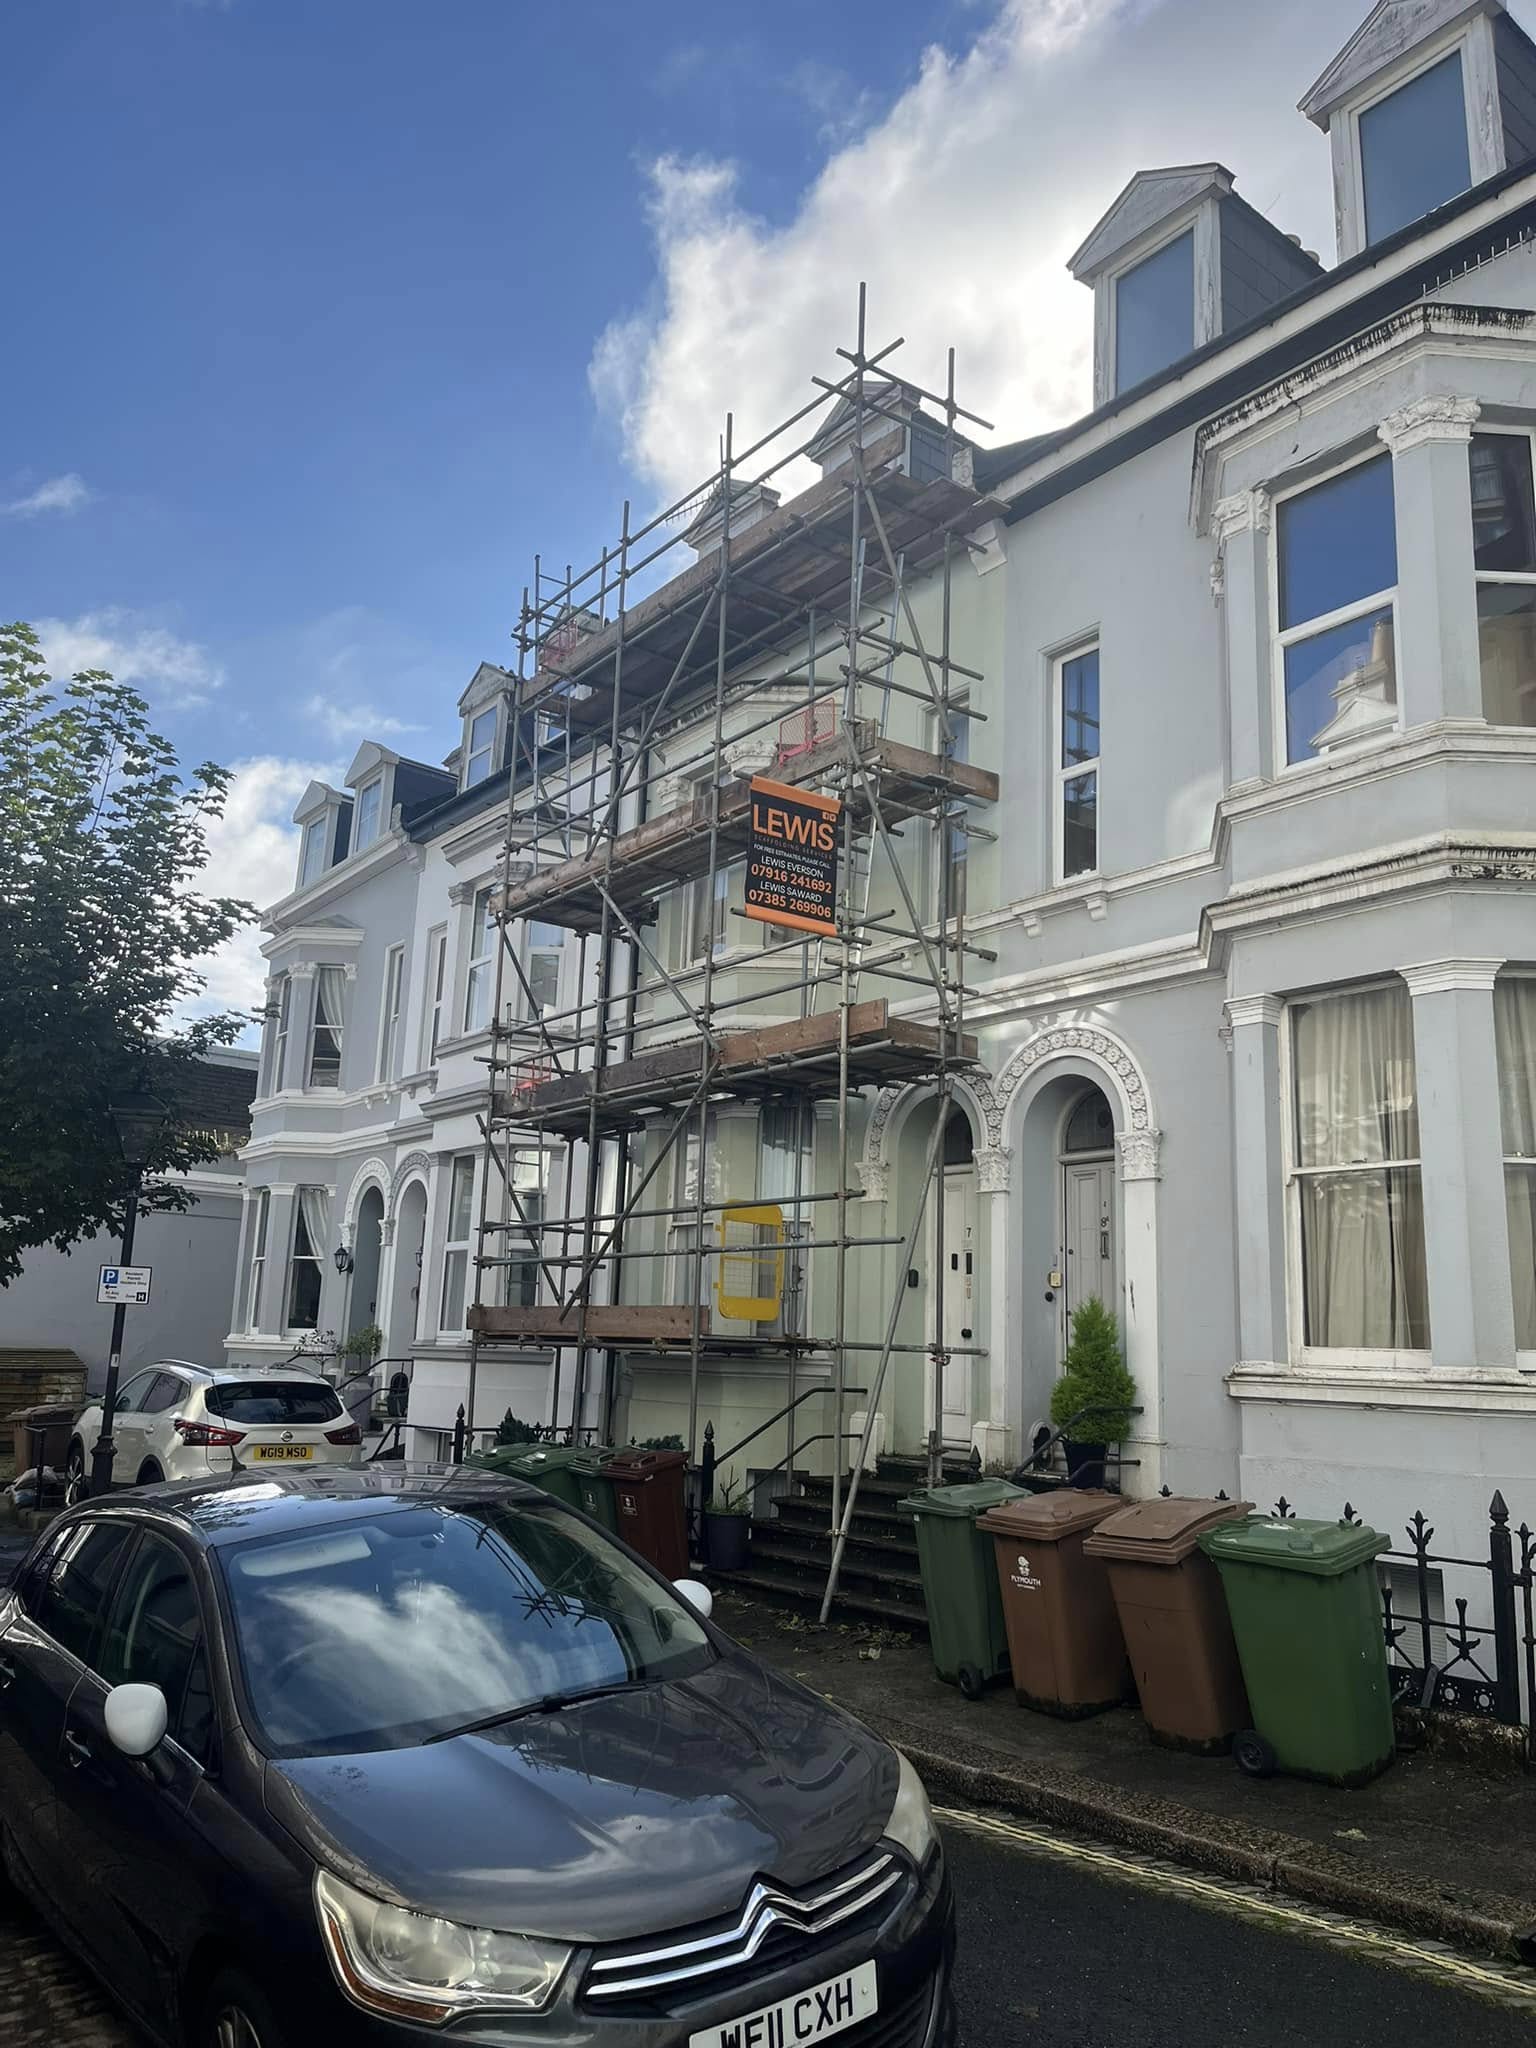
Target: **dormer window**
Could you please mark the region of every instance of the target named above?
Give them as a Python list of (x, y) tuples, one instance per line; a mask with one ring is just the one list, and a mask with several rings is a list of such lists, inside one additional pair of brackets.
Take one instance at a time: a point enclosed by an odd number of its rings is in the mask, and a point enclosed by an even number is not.
[(1469, 188), (1472, 183), (1461, 52), (1456, 50), (1364, 110), (1357, 116), (1367, 242), (1378, 242)]
[(468, 789), (487, 779), (493, 771), (497, 723), (497, 709), (492, 705), (474, 716), (468, 723), (463, 780), (463, 788)]
[(1115, 391), (1128, 390), (1192, 351), (1195, 346), (1195, 273), (1194, 232), (1191, 228), (1118, 276), (1115, 281)]
[(374, 842), (379, 835), (382, 812), (383, 779), (380, 775), (359, 789), (356, 800), (355, 827), (353, 837), (353, 852), (360, 852)]

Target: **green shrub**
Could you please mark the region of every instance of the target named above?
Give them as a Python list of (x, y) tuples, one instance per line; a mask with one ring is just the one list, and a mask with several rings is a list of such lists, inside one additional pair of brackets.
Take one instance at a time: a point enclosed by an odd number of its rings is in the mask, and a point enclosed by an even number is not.
[(1089, 1297), (1072, 1315), (1072, 1331), (1062, 1374), (1053, 1391), (1050, 1406), (1051, 1421), (1058, 1429), (1071, 1424), (1084, 1410), (1093, 1409), (1073, 1431), (1079, 1441), (1099, 1443), (1118, 1442), (1128, 1433), (1137, 1399), (1137, 1387), (1124, 1362), (1116, 1318), (1097, 1297)]
[(680, 1451), (686, 1449), (682, 1437), (675, 1434), (641, 1440), (637, 1448), (659, 1451), (673, 1450)]
[(498, 1447), (538, 1442), (538, 1432), (535, 1426), (523, 1422), (515, 1416), (509, 1407), (497, 1428), (495, 1442)]

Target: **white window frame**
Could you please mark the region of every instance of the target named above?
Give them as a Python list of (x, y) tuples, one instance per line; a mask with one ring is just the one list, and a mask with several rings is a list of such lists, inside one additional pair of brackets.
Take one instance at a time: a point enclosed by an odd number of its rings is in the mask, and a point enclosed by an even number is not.
[[(510, 1193), (504, 1193), (504, 1218), (508, 1226), (503, 1247), (509, 1263), (502, 1269), (501, 1299), (508, 1307), (533, 1306), (539, 1301), (544, 1232), (548, 1225), (548, 1190), (545, 1184), (546, 1156), (537, 1147), (515, 1147), (511, 1167), (511, 1182), (533, 1229), (538, 1233), (535, 1239), (524, 1227), (524, 1219)], [(523, 1303), (524, 1276), (531, 1273), (532, 1303)], [(530, 1161), (535, 1162), (532, 1183), (523, 1185), (523, 1170)]]
[[(462, 1336), (467, 1332), (467, 1310), (471, 1299), (469, 1282), (475, 1215), (475, 1154), (460, 1152), (447, 1161), (444, 1207), (444, 1232), (439, 1292), (437, 1326), (439, 1335)], [(448, 1320), (450, 1277), (455, 1270), (455, 1260), (462, 1263), (462, 1304), (459, 1319), (455, 1324)], [(454, 1226), (455, 1192), (461, 1184), (467, 1186), (467, 1233), (462, 1237), (451, 1236)]]
[[(327, 839), (334, 836), (335, 824), (333, 811), (328, 809), (320, 815), (307, 821), (302, 828), (297, 883), (297, 890), (301, 892), (315, 885), (331, 865), (328, 855)], [(312, 847), (319, 849), (319, 860), (310, 873)]]
[[(326, 1252), (323, 1245), (316, 1247), (312, 1245), (310, 1253), (300, 1254), (297, 1249), (297, 1234), (303, 1218), (302, 1189), (296, 1187), (293, 1193), (291, 1227), (289, 1232), (287, 1268), (285, 1273), (284, 1328), (289, 1331), (318, 1329), (323, 1306)], [(301, 1263), (312, 1264), (316, 1267), (317, 1285), (316, 1318), (314, 1324), (297, 1324), (291, 1321), (297, 1267)], [(329, 1204), (330, 1190), (322, 1188)]]
[[(303, 1085), (306, 1090), (339, 1090), (342, 1086), (347, 1028), (346, 1011), (347, 1005), (346, 990), (348, 985), (346, 969), (335, 963), (326, 962), (318, 964), (313, 980)], [(318, 1034), (322, 1028), (330, 1032), (335, 1039), (337, 1068), (335, 1083), (314, 1080)], [(338, 1020), (334, 1026), (322, 1025), (320, 1017), (320, 994), (325, 974), (330, 974), (341, 992), (338, 1004)]]
[(427, 935), (427, 976), (425, 981), (421, 1054), (422, 1068), (429, 1068), (435, 1062), (442, 1033), (441, 1029), (446, 993), (448, 927), (444, 925), (432, 928)]
[(1416, 47), (1380, 79), (1373, 90), (1348, 109), (1347, 148), (1352, 191), (1346, 196), (1358, 252), (1371, 245), (1366, 205), (1361, 118), (1457, 52), (1460, 52), (1470, 191), (1499, 168), (1498, 163), (1485, 163), (1481, 146), (1477, 75), (1482, 67), (1474, 60), (1472, 24), (1462, 21), (1425, 44)]
[[(470, 896), (468, 907), (469, 928), (467, 938), (463, 1004), (461, 1014), (463, 1035), (467, 1037), (485, 1033), (491, 1028), (495, 999), (495, 966), (496, 946), (501, 936), (500, 926), (488, 915), (490, 900), (494, 894), (495, 883), (486, 882), (476, 886)], [(478, 986), (477, 970), (483, 970), (487, 991), (484, 1017), (479, 1023), (472, 1020), (475, 992)], [(487, 950), (482, 953), (473, 950), (481, 939), (487, 940)], [(487, 916), (481, 916), (479, 908), (482, 898), (486, 900)]]
[[(1297, 1009), (1323, 1002), (1336, 995), (1364, 995), (1376, 990), (1398, 991), (1403, 985), (1399, 976), (1387, 974), (1295, 993), (1285, 999), (1280, 1039), (1281, 1153), (1285, 1218), (1287, 1327), (1291, 1367), (1418, 1378), (1431, 1370), (1433, 1348), (1413, 1349), (1314, 1346), (1306, 1343), (1305, 1282), (1300, 1206), (1301, 1180), (1321, 1172), (1345, 1173), (1351, 1168), (1301, 1169), (1296, 1124), (1294, 1029)], [(1424, 1169), (1421, 1151), (1417, 1157), (1384, 1162), (1392, 1168), (1417, 1167), (1422, 1187)], [(1415, 1097), (1418, 1093), (1417, 1044), (1415, 1039)], [(1382, 1161), (1360, 1171), (1381, 1171)]]
[[(1500, 1152), (1506, 1199), (1509, 1168), (1514, 1167), (1530, 1172), (1536, 1164), (1531, 1157), (1504, 1152), (1501, 1132)], [(1536, 982), (1536, 966), (1504, 966), (1498, 970), (1497, 982), (1513, 981)], [(1517, 1369), (1524, 1371), (1536, 1371), (1536, 1350), (1517, 1348), (1515, 1354)], [(1514, 1287), (1513, 1270), (1511, 1264), (1510, 1283), (1512, 1303)], [(1496, 1069), (1496, 1084), (1502, 1090), (1502, 1078)]]
[[(1051, 675), (1050, 699), (1051, 703), (1050, 758), (1052, 765), (1052, 874), (1055, 887), (1075, 887), (1098, 879), (1102, 868), (1102, 731), (1103, 649), (1101, 635), (1095, 630), (1049, 655)], [(1100, 755), (1068, 767), (1061, 765), (1064, 734), (1064, 669), (1067, 664), (1090, 653), (1098, 653), (1100, 668)], [(1091, 773), (1096, 777), (1095, 861), (1092, 868), (1065, 874), (1065, 818), (1066, 785)]]
[[(1536, 490), (1536, 430), (1479, 421), (1473, 428), (1472, 441), (1498, 435), (1526, 442), (1532, 466), (1533, 490)], [(1485, 585), (1523, 587), (1536, 590), (1536, 572), (1511, 572), (1474, 570), (1474, 582), (1477, 589)], [(1487, 720), (1493, 730), (1509, 732), (1530, 732), (1536, 729), (1530, 725), (1506, 725)], [(1479, 701), (1482, 702), (1481, 649), (1481, 621), (1479, 617)], [(1468, 502), (1471, 509), (1471, 474), (1469, 441), (1468, 464)]]
[(274, 1011), (269, 1066), (264, 1093), (269, 1097), (282, 1091), (291, 1021), (293, 977), (285, 971), (274, 980)]
[[(381, 772), (366, 782), (357, 790), (354, 803), (353, 824), (349, 853), (355, 855), (365, 850), (382, 836), (384, 822), (383, 813), (384, 778)], [(376, 796), (377, 809), (366, 837), (364, 837), (364, 813), (366, 800)]]
[[(470, 712), (464, 721), (464, 764), (461, 788), (467, 790), (490, 778), (494, 774), (500, 725), (499, 707), (493, 703)], [(487, 716), (491, 722), (489, 739), (478, 747), (473, 743), (476, 726)], [(476, 763), (482, 759), (487, 763), (479, 775), (472, 772)]]
[(402, 1018), (404, 1009), (404, 970), (405, 948), (403, 943), (390, 946), (385, 956), (376, 1077), (380, 1084), (389, 1084), (395, 1077), (394, 1070), (400, 1047)]
[(267, 1260), (270, 1225), (270, 1188), (262, 1186), (251, 1190), (251, 1229), (246, 1275), (244, 1310), (241, 1328), (252, 1335), (259, 1330), (260, 1295)]
[[(519, 988), (520, 1006), (527, 1020), (532, 1022), (544, 1016), (558, 1014), (561, 1008), (562, 978), (566, 936), (561, 930), (558, 943), (552, 944), (542, 940), (535, 942), (535, 925), (542, 921), (529, 919), (523, 923), (522, 969), (529, 988)], [(534, 965), (537, 957), (554, 960), (554, 988), (549, 1002), (541, 1009), (536, 1009), (528, 993), (535, 985)], [(545, 925), (545, 929), (555, 931), (561, 928)]]
[(1391, 742), (1402, 730), (1401, 691), (1399, 687), (1398, 602), (1399, 581), (1385, 590), (1282, 631), (1280, 621), (1281, 505), (1314, 491), (1352, 471), (1383, 459), (1392, 464), (1394, 545), (1396, 551), (1396, 496), (1398, 483), (1395, 458), (1378, 444), (1273, 493), (1268, 548), (1271, 701), (1273, 754), (1276, 777), (1316, 769), (1325, 756), (1311, 755), (1293, 762), (1288, 754), (1285, 652), (1289, 648), (1377, 611), (1391, 610), (1395, 718), (1349, 748), (1351, 754)]

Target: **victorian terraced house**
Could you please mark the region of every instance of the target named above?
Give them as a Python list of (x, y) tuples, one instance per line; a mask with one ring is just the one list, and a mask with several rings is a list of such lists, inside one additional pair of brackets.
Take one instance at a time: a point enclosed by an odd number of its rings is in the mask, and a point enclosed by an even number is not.
[[(872, 1414), (871, 1441), (1016, 1460), (1046, 1410), (1074, 1305), (1099, 1294), (1119, 1312), (1142, 1410), (1123, 1452), (1128, 1490), (1228, 1491), (1333, 1515), (1347, 1498), (1389, 1528), (1422, 1503), (1451, 1551), (1474, 1539), (1494, 1484), (1520, 1491), (1536, 1454), (1536, 51), (1498, 0), (1382, 0), (1302, 100), (1337, 201), (1337, 259), (1328, 267), (1245, 202), (1228, 167), (1200, 161), (1135, 176), (1072, 258), (1094, 301), (1093, 409), (1065, 429), (985, 448), (950, 392), (926, 394), (860, 346), (789, 467), (738, 457), (648, 546), (676, 550), (637, 585), (628, 528), (584, 587), (536, 588), (515, 670), (483, 667), (462, 699), (463, 746), (445, 771), (365, 746), (342, 789), (308, 792), (299, 887), (270, 913), (268, 1027), (247, 1172), (245, 1254), (229, 1346), (237, 1357), (283, 1356), (304, 1328), (382, 1324), (388, 1356), (412, 1359), (412, 1446), (439, 1450), (463, 1400), (482, 1430), (506, 1410), (629, 1436), (756, 1437), (740, 1467), (827, 1469), (831, 1442)], [(816, 937), (746, 917), (750, 777), (839, 803), (839, 915)]]

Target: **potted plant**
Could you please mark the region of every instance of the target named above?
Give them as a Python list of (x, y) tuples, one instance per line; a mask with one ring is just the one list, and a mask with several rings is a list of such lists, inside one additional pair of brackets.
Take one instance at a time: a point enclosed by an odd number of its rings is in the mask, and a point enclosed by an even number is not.
[(716, 1569), (729, 1572), (744, 1569), (748, 1563), (750, 1536), (750, 1505), (742, 1490), (728, 1476), (717, 1483), (718, 1490), (705, 1510), (705, 1547), (708, 1563)]
[(1089, 1297), (1071, 1316), (1071, 1336), (1061, 1377), (1053, 1390), (1050, 1407), (1051, 1422), (1058, 1428), (1077, 1428), (1082, 1434), (1062, 1439), (1070, 1484), (1081, 1486), (1102, 1485), (1108, 1446), (1121, 1440), (1128, 1432), (1136, 1402), (1136, 1385), (1124, 1362), (1116, 1318), (1097, 1297)]

